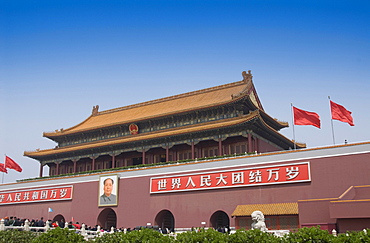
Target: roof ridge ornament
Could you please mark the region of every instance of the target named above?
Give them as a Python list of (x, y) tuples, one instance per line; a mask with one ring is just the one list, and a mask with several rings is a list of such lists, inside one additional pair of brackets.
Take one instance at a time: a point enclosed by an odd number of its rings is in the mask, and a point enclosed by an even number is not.
[(251, 70), (248, 70), (248, 73), (245, 71), (242, 72), (243, 80), (243, 81), (248, 82), (248, 81), (252, 81), (252, 77), (253, 77), (251, 73)]
[[(246, 84), (251, 83), (252, 81), (252, 77), (253, 77), (251, 73), (251, 70), (248, 70), (248, 73), (245, 71), (242, 72), (243, 79), (242, 81)], [(249, 89), (249, 85), (247, 86), (246, 86), (243, 90), (236, 94), (232, 94), (231, 97), (233, 99), (235, 99), (245, 94), (246, 94)]]
[(94, 116), (98, 115), (99, 110), (98, 112), (99, 106), (100, 105), (95, 105), (97, 106), (93, 106), (92, 112), (92, 116)]

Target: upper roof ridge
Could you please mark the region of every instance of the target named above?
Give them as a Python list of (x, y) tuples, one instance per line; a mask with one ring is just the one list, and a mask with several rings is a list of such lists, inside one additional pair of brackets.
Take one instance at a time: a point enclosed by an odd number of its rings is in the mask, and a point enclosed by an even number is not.
[(98, 112), (95, 112), (94, 116), (96, 115), (100, 115), (115, 112), (134, 108), (147, 105), (163, 102), (176, 99), (190, 96), (195, 95), (200, 93), (211, 92), (217, 90), (231, 87), (240, 85), (247, 82), (246, 78), (241, 81), (238, 81), (230, 83), (212, 87), (194, 91), (189, 92), (171, 96), (139, 103), (107, 110)]

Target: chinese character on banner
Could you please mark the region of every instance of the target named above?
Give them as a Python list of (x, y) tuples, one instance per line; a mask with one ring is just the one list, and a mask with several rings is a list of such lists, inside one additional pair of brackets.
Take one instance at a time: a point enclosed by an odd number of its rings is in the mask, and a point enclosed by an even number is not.
[(281, 169), (268, 169), (267, 172), (268, 170), (269, 174), (267, 181), (270, 181), (274, 176), (274, 180), (277, 181), (279, 180), (279, 170)]
[(175, 188), (179, 189), (181, 185), (180, 181), (181, 183), (181, 178), (173, 178), (172, 181), (172, 189), (176, 189)]
[(158, 190), (166, 190), (167, 189), (166, 184), (167, 184), (167, 180), (165, 179), (161, 179), (163, 180), (159, 180), (158, 183)]
[(249, 176), (249, 182), (257, 182), (255, 183), (260, 182), (262, 181), (262, 174), (260, 170), (258, 170), (254, 172), (252, 171), (250, 171)]
[(218, 185), (221, 183), (224, 183), (222, 184), (227, 185), (227, 183), (225, 179), (227, 178), (227, 176), (223, 176), (223, 174), (220, 174), (220, 176), (215, 178), (218, 179), (218, 182), (215, 184)]
[(190, 184), (194, 189), (195, 186), (196, 188), (196, 186), (193, 180), (192, 181), (192, 177), (188, 177), (188, 179), (187, 183), (185, 187), (188, 188)]
[(291, 168), (286, 168), (286, 172), (287, 180), (291, 180), (295, 178), (299, 175), (299, 167), (289, 167)]
[(209, 175), (203, 175), (205, 176), (201, 176), (201, 181), (200, 185), (201, 187), (205, 186), (210, 187), (211, 185), (211, 176)]
[(243, 184), (244, 182), (244, 172), (234, 172), (236, 173), (232, 173), (232, 184)]
[(226, 170), (201, 172), (195, 172), (188, 174), (164, 175), (161, 177), (155, 177), (150, 179), (150, 193), (158, 193), (177, 192), (193, 190), (219, 189), (246, 186), (256, 186), (277, 184), (286, 183), (294, 183), (311, 181), (310, 172), (310, 162), (299, 162), (297, 163), (280, 164), (255, 166), (256, 167), (246, 166), (241, 168)]

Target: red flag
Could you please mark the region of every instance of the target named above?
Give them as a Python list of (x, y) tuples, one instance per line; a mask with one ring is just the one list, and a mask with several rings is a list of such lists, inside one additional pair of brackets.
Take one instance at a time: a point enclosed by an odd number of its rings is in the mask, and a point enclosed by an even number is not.
[(8, 173), (6, 167), (5, 169), (5, 165), (2, 163), (0, 163), (0, 172), (3, 172)]
[(337, 120), (348, 123), (350, 126), (354, 126), (354, 124), (352, 116), (351, 117), (352, 112), (348, 111), (346, 108), (341, 105), (335, 103), (330, 100), (330, 104), (331, 110), (332, 119)]
[(294, 124), (297, 125), (312, 125), (316, 127), (320, 128), (320, 118), (318, 114), (314, 112), (305, 111), (297, 108), (293, 106), (294, 120)]
[(5, 168), (13, 169), (19, 172), (23, 171), (22, 170), (22, 168), (13, 160), (9, 157), (7, 156), (5, 156)]

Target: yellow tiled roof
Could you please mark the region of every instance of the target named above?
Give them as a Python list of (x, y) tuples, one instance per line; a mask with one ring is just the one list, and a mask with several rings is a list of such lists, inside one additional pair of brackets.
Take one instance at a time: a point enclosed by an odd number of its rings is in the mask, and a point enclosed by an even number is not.
[(256, 211), (260, 211), (265, 215), (287, 215), (298, 214), (298, 203), (294, 202), (292, 203), (285, 203), (263, 204), (254, 204), (242, 205), (238, 205), (232, 214), (232, 216), (251, 216), (252, 212)]
[(200, 131), (231, 126), (243, 123), (256, 117), (260, 117), (260, 113), (256, 111), (244, 116), (226, 119), (221, 121), (217, 121), (209, 122), (203, 125), (199, 125), (199, 124), (176, 128), (159, 131), (145, 133), (134, 135), (127, 136), (114, 139), (92, 142), (84, 144), (63, 147), (51, 149), (24, 152), (24, 155), (29, 157), (38, 156), (44, 156), (54, 154), (58, 154), (62, 153), (94, 148), (130, 142), (140, 141), (145, 140), (182, 134)]
[[(247, 79), (236, 82), (205, 89), (159, 99), (132, 105), (104, 111), (98, 112), (94, 115), (89, 116), (86, 120), (75, 126), (61, 131), (49, 132), (45, 132), (44, 136), (48, 137), (53, 137), (100, 128), (114, 125), (131, 123), (146, 119), (150, 119), (163, 116), (214, 106), (230, 102), (240, 94), (244, 95), (249, 93), (253, 87), (252, 79)], [(257, 95), (253, 93), (253, 97)]]

